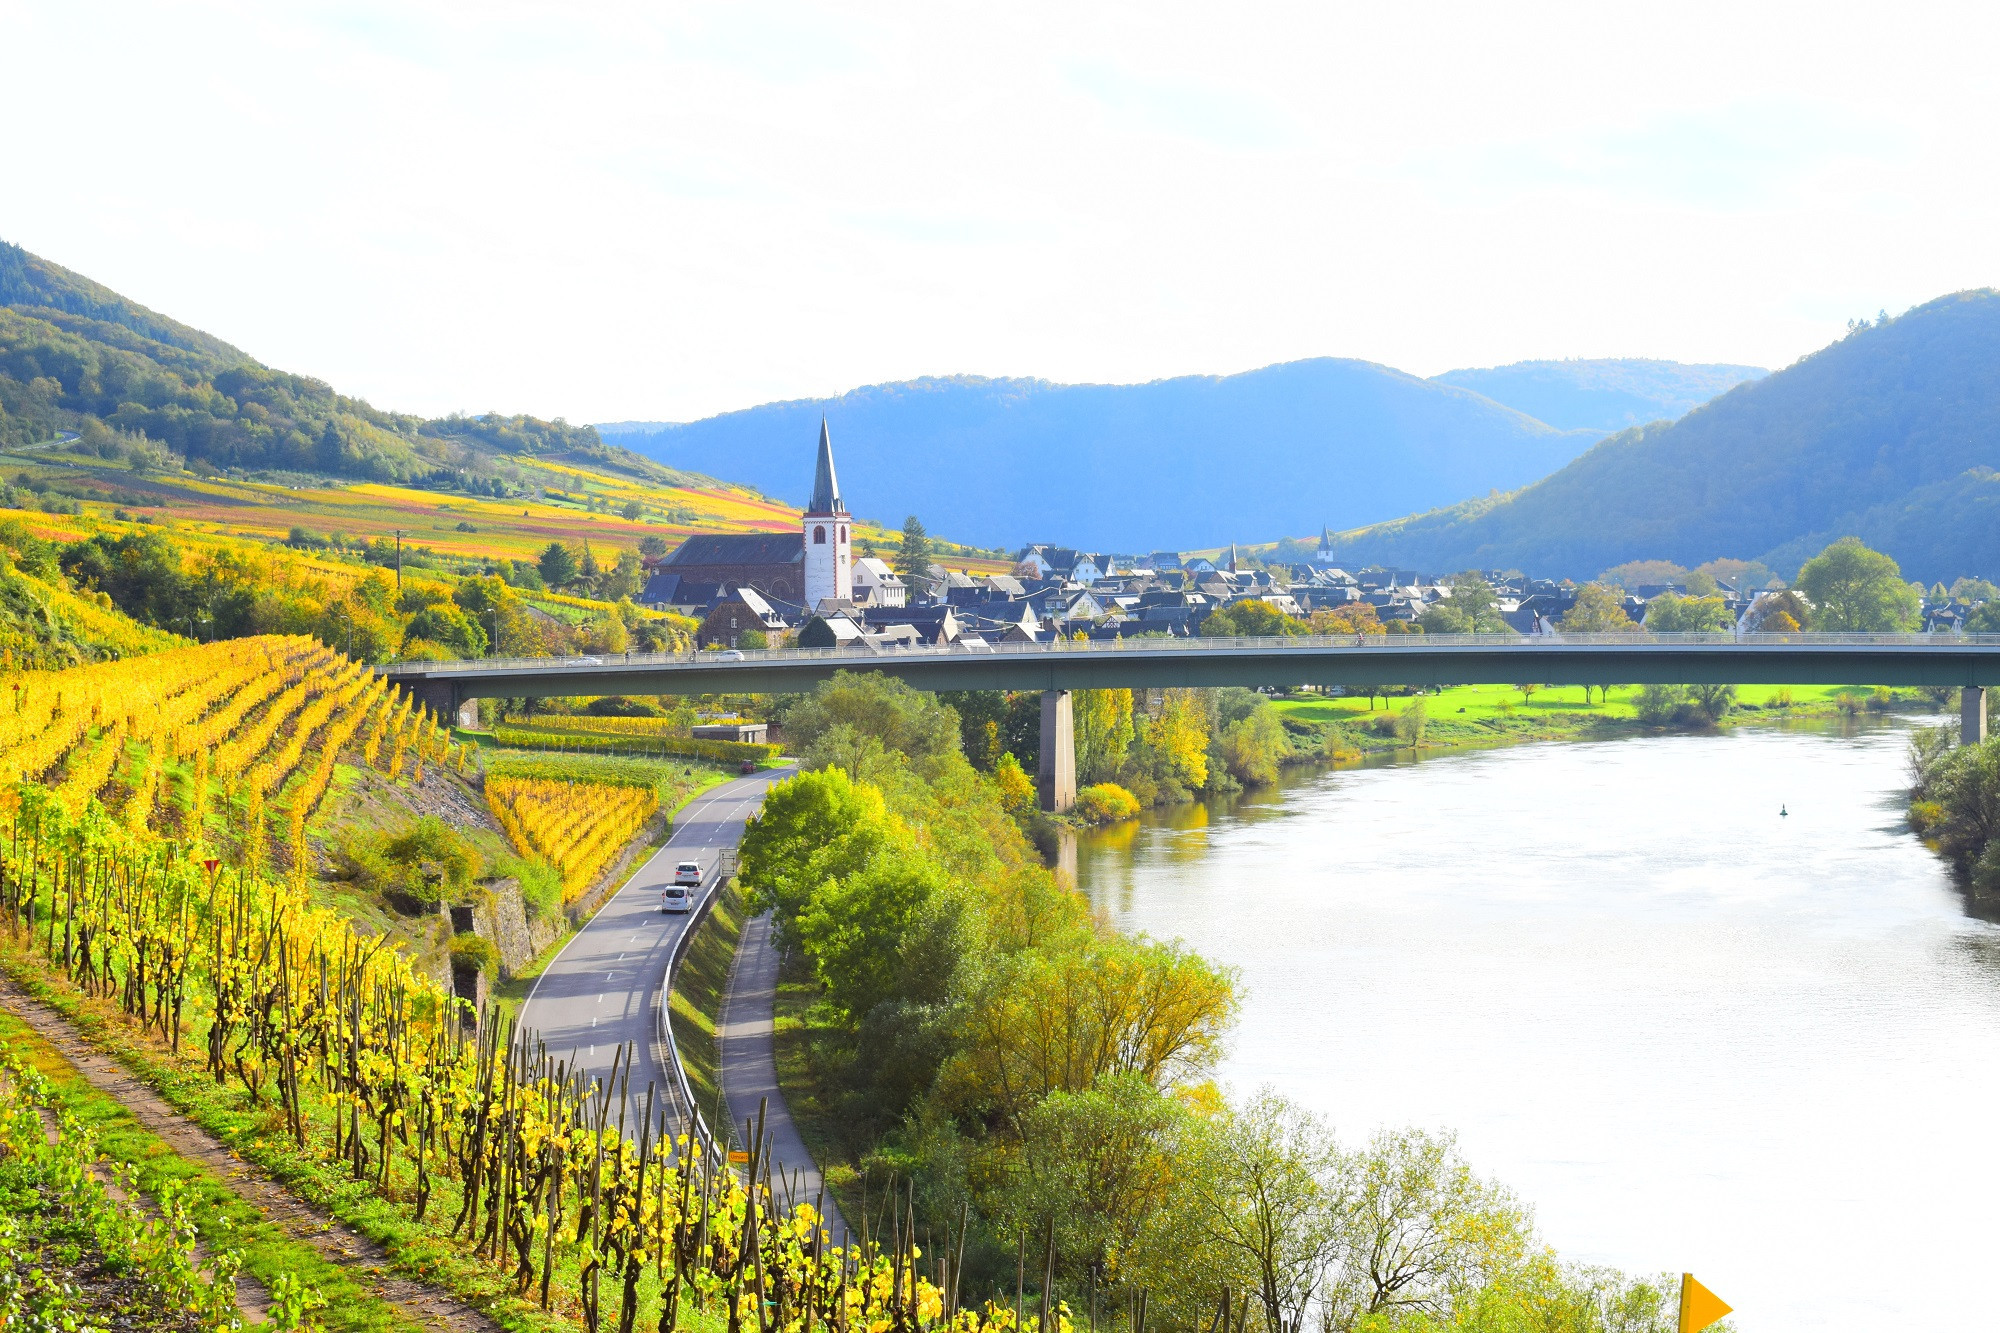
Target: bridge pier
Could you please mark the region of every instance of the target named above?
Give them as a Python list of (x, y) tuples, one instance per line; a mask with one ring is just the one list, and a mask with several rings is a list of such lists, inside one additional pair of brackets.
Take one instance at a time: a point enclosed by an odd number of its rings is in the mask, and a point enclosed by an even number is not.
[(1044, 690), (1041, 697), (1040, 750), (1038, 769), (1038, 793), (1040, 809), (1052, 813), (1066, 813), (1074, 807), (1076, 795), (1075, 755), (1072, 692), (1067, 690)]
[(428, 680), (419, 679), (414, 681), (395, 681), (396, 686), (411, 695), (417, 705), (430, 711), (439, 724), (446, 726), (476, 727), (478, 723), (477, 699), (460, 699), (454, 683), (448, 679)]
[(1961, 743), (1967, 745), (1978, 744), (1986, 739), (1987, 725), (1985, 687), (1968, 685), (1961, 689)]

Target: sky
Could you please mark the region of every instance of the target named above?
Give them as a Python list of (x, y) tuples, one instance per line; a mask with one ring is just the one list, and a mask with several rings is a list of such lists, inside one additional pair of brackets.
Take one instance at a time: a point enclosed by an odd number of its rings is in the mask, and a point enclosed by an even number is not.
[(575, 421), (673, 420), (921, 375), (972, 374), (1122, 383), (1327, 355), (1378, 361), (1419, 375), (1533, 358), (1642, 356), (1781, 367), (1844, 333), (1847, 320), (2000, 281), (2000, 85), (1987, 68), (2000, 17), (1990, 5), (1056, 4), (263, 3), (0, 0), (12, 131), (0, 193), (0, 236), (282, 366), (398, 411), (523, 411)]

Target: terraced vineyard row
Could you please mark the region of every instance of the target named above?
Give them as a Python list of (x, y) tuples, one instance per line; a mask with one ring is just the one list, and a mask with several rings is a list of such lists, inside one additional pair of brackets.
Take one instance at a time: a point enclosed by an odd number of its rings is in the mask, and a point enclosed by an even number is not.
[(282, 814), (291, 865), (301, 866), (306, 823), (326, 793), (339, 757), (359, 736), (364, 760), (392, 777), (465, 755), (425, 714), (360, 666), (306, 637), (262, 637), (232, 640), (56, 672), (24, 672), (0, 686), (0, 782), (32, 782), (49, 790), (73, 814), (98, 801), (131, 829), (176, 832), (192, 846), (205, 847), (232, 833), (252, 865), (264, 864), (271, 814)]
[(565, 904), (575, 900), (641, 829), (658, 808), (658, 797), (650, 787), (518, 778), (487, 777), (484, 788), (490, 810), (516, 847), (559, 868), (563, 878)]

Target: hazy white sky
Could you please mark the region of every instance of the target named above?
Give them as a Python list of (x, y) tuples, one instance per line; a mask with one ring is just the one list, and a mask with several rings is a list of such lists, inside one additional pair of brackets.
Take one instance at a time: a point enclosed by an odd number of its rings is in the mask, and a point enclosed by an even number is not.
[(233, 3), (0, 0), (10, 147), (0, 179), (0, 235), (278, 364), (403, 411), (517, 410), (578, 420), (675, 419), (916, 375), (961, 372), (1123, 382), (1328, 354), (1370, 359), (1422, 374), (1535, 357), (1635, 355), (1782, 365), (1837, 336), (1847, 320), (2000, 278), (2000, 100), (1993, 7), (1810, 4), (1004, 5)]

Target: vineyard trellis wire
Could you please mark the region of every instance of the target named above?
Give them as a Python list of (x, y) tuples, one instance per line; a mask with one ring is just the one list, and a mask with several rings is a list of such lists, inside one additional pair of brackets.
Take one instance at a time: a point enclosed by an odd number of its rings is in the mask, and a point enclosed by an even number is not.
[[(919, 1333), (1015, 1328), (1013, 1310), (959, 1305), (964, 1229), (929, 1253), (918, 1243), (914, 1216), (899, 1208), (885, 1236), (833, 1243), (814, 1202), (790, 1197), (773, 1170), (762, 1124), (744, 1126), (750, 1155), (743, 1172), (694, 1148), (665, 1088), (631, 1089), (628, 1057), (599, 1082), (489, 1012), (467, 1027), (465, 1006), (395, 949), (356, 933), (343, 917), (309, 902), (300, 885), (192, 854), (188, 846), (132, 829), (93, 801), (76, 811), (44, 787), (19, 783), (0, 799), (0, 913), (13, 946), (40, 954), (52, 969), (179, 1050), (190, 1035), (208, 1076), (271, 1108), (299, 1150), (320, 1153), (385, 1193), (406, 1197), (416, 1218), (440, 1227), (508, 1275), (521, 1296), (579, 1312), (585, 1327), (632, 1333), (646, 1307), (670, 1331), (688, 1308), (710, 1311), (736, 1332)], [(1059, 1308), (1046, 1326), (1068, 1326)]]

